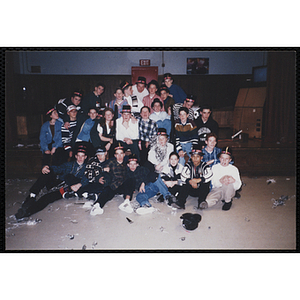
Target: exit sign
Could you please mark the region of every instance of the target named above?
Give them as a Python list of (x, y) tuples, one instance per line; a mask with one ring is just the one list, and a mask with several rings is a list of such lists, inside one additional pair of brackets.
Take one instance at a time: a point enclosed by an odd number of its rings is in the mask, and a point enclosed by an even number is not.
[(138, 61), (140, 62), (140, 66), (150, 66), (150, 60), (148, 59), (142, 59)]

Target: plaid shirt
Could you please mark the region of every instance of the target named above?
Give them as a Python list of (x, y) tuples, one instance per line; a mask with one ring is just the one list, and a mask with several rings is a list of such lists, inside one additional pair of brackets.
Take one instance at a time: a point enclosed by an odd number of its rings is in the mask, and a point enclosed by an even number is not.
[(150, 119), (149, 119), (146, 121), (141, 118), (137, 118), (139, 119), (139, 139), (142, 141), (151, 141), (157, 134), (157, 126), (156, 122)]
[[(215, 146), (211, 154), (207, 150), (207, 145), (206, 147), (202, 149), (202, 151), (204, 154), (202, 160), (202, 161), (207, 163), (208, 161), (213, 160), (215, 161), (211, 164), (210, 163), (210, 167), (219, 163), (220, 163), (220, 161), (218, 157), (218, 155), (221, 151), (221, 149)], [(232, 164), (235, 162), (232, 160), (231, 159), (230, 164)]]
[(112, 180), (110, 186), (112, 190), (116, 190), (117, 188), (123, 184), (126, 179), (126, 175), (127, 169), (126, 163), (124, 161), (120, 164), (121, 163), (118, 163), (116, 159), (112, 159), (114, 160), (109, 161), (107, 165), (110, 169), (109, 173), (112, 177)]
[(202, 160), (203, 162), (207, 162), (211, 160), (214, 160), (214, 162), (210, 165), (211, 167), (216, 164), (219, 163), (220, 163), (220, 161), (218, 157), (218, 155), (221, 151), (221, 149), (215, 146), (212, 152), (213, 153), (209, 153), (206, 149), (207, 149), (207, 145), (203, 150), (202, 148), (203, 155), (204, 153)]

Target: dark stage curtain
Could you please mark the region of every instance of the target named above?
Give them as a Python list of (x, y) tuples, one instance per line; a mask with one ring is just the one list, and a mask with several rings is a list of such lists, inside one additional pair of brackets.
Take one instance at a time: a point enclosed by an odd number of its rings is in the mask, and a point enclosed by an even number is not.
[(280, 142), (280, 144), (286, 143), (288, 144), (295, 144), (296, 134), (296, 126), (295, 122), (296, 110), (296, 88), (295, 83), (296, 67), (296, 52), (292, 51), (279, 51), (277, 52), (269, 52), (268, 57), (267, 93), (265, 111), (265, 140), (269, 142)]

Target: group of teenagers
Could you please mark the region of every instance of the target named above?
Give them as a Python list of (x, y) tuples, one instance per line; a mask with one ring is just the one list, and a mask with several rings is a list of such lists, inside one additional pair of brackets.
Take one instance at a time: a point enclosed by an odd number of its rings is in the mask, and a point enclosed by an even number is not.
[[(222, 210), (230, 210), (233, 198), (242, 185), (238, 169), (233, 164), (232, 150), (228, 147), (221, 149), (217, 147), (218, 123), (211, 117), (211, 107), (204, 105), (197, 110), (192, 109), (195, 99), (192, 95), (186, 95), (182, 88), (174, 84), (171, 73), (166, 73), (160, 89), (157, 81), (151, 80), (147, 86), (145, 77), (139, 77), (135, 85), (124, 80), (114, 92), (115, 99), (107, 104), (103, 104), (100, 96), (105, 90), (105, 84), (97, 83), (93, 91), (83, 97), (81, 90), (74, 91), (70, 98), (61, 99), (54, 107), (47, 111), (48, 121), (42, 125), (40, 136), (40, 146), (43, 154), (41, 175), (30, 189), (28, 195), (15, 215), (17, 220), (33, 215), (55, 201), (64, 198), (80, 197), (87, 200), (83, 207), (89, 208), (92, 216), (103, 214), (105, 204), (119, 194), (125, 198), (118, 208), (128, 213), (146, 214), (155, 211), (148, 199), (155, 196), (157, 200), (177, 209), (185, 209), (186, 200), (189, 195), (198, 198), (198, 209), (205, 209), (223, 201)], [(132, 200), (134, 194), (140, 207), (134, 210)], [(46, 186), (46, 193), (39, 197), (40, 193)]]

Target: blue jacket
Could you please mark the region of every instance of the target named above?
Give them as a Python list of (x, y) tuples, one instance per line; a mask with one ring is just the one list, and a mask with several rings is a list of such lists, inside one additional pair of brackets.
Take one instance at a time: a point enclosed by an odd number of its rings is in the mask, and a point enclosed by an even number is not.
[(88, 184), (89, 183), (88, 179), (85, 175), (86, 164), (85, 163), (81, 165), (81, 168), (76, 161), (71, 161), (73, 162), (67, 162), (62, 164), (62, 165), (57, 166), (53, 166), (49, 167), (54, 171), (55, 174), (59, 174), (59, 179), (64, 180), (65, 180), (65, 176), (69, 174), (73, 174), (76, 177), (82, 180), (81, 181), (82, 186), (84, 186)]
[(89, 118), (83, 123), (82, 128), (80, 128), (80, 131), (77, 137), (79, 139), (82, 141), (84, 141), (89, 142), (91, 138), (90, 135), (91, 129), (92, 129), (94, 125), (96, 120), (91, 120), (93, 119)]
[(172, 95), (175, 102), (176, 103), (183, 103), (187, 96), (183, 89), (179, 86), (173, 83), (169, 89), (171, 95)]
[(52, 135), (50, 128), (50, 122), (48, 121), (43, 124), (41, 128), (40, 135), (40, 148), (43, 153), (47, 150), (49, 150), (48, 145), (48, 144), (52, 143), (52, 139), (54, 142), (52, 146), (56, 148), (64, 146), (62, 144), (61, 128), (63, 125), (63, 123), (61, 119), (57, 119), (55, 123), (54, 127), (55, 131), (54, 136), (53, 138)]

